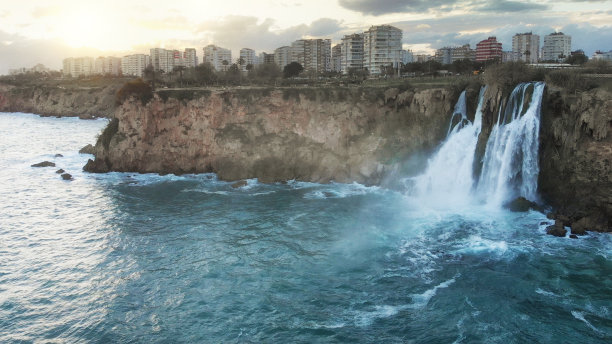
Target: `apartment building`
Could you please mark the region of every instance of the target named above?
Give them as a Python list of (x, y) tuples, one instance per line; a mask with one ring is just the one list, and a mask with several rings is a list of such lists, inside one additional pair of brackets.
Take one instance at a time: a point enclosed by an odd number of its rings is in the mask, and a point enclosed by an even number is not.
[(498, 42), (495, 36), (491, 36), (484, 40), (479, 42), (476, 47), (475, 60), (478, 62), (482, 62), (496, 59), (502, 61), (503, 56), (502, 49), (502, 43)]
[(299, 39), (301, 40), (294, 41), (291, 46), (291, 62), (298, 62), (303, 66), (305, 71), (317, 73), (328, 72), (332, 70), (331, 57), (331, 39)]
[(68, 76), (75, 77), (92, 75), (95, 71), (95, 63), (93, 57), (80, 57), (76, 58), (67, 58), (63, 60), (63, 75)]
[(369, 71), (371, 75), (377, 75), (382, 74), (387, 66), (398, 68), (401, 60), (402, 40), (402, 31), (395, 27), (388, 25), (382, 25), (378, 26), (373, 26), (363, 34), (364, 38), (364, 67)]
[(186, 48), (183, 53), (183, 58), (182, 65), (188, 68), (192, 68), (197, 66), (198, 64), (198, 59), (197, 55), (196, 50), (195, 48)]
[(119, 76), (122, 72), (122, 58), (117, 57), (108, 56), (110, 57), (100, 57), (96, 58), (95, 63), (95, 74), (108, 75)]
[(240, 59), (242, 60), (241, 69), (244, 72), (248, 71), (247, 70), (247, 66), (250, 65), (254, 66), (257, 62), (257, 58), (256, 54), (254, 50), (249, 48), (242, 48), (240, 51)]
[(341, 72), (346, 75), (351, 69), (356, 70), (356, 69), (360, 70), (364, 68), (364, 43), (363, 34), (354, 34), (350, 35), (346, 35), (342, 38), (341, 43)]
[(537, 63), (539, 59), (540, 44), (540, 40), (539, 35), (534, 34), (533, 35), (531, 31), (526, 33), (519, 33), (513, 36), (512, 49), (514, 61), (522, 61), (528, 63)]
[(400, 54), (400, 57), (401, 61), (404, 65), (414, 62), (414, 55), (412, 51), (410, 50), (402, 50)]
[(274, 55), (274, 62), (282, 69), (291, 62), (292, 62), (292, 50), (290, 46), (284, 46), (276, 49), (275, 48)]
[(274, 64), (275, 62), (275, 54), (273, 53), (269, 53), (261, 52), (259, 56), (257, 62), (256, 60), (256, 64)]
[(342, 72), (341, 65), (342, 56), (341, 51), (341, 44), (336, 44), (336, 45), (332, 47), (332, 71), (335, 72)]
[(232, 63), (231, 50), (224, 48), (212, 44), (203, 48), (204, 55), (203, 62), (211, 64), (216, 71), (227, 71)]
[(544, 61), (556, 61), (558, 62), (563, 61), (571, 55), (571, 36), (563, 34), (562, 32), (556, 32), (545, 36), (543, 40), (542, 57), (540, 58)]
[(145, 54), (133, 54), (125, 56), (121, 59), (121, 69), (123, 75), (128, 75), (140, 77), (143, 77), (145, 68), (150, 64), (150, 56)]

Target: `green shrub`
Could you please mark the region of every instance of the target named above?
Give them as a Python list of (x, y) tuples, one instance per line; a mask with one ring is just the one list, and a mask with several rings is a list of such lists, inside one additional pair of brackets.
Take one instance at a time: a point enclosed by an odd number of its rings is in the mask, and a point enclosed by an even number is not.
[(142, 105), (145, 105), (148, 101), (152, 99), (153, 95), (153, 91), (150, 85), (144, 82), (142, 79), (138, 78), (138, 79), (128, 81), (117, 91), (116, 96), (116, 104), (120, 105), (127, 99), (132, 96), (141, 101)]
[(103, 131), (98, 138), (98, 142), (101, 142), (104, 147), (104, 148), (108, 150), (112, 137), (118, 132), (118, 127), (119, 121), (117, 118), (113, 118), (108, 124), (106, 128)]

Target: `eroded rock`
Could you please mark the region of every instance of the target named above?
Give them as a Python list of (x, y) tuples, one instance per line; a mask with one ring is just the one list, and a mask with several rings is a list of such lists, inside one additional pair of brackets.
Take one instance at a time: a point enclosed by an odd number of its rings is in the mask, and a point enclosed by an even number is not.
[(54, 167), (56, 166), (55, 163), (48, 161), (45, 161), (31, 165), (31, 167)]

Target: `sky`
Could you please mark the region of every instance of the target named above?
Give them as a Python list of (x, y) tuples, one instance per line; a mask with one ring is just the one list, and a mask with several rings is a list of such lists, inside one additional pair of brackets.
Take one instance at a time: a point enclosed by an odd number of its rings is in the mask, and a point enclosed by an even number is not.
[(9, 68), (31, 67), (40, 62), (53, 69), (60, 69), (63, 58), (82, 56), (121, 56), (131, 53), (148, 53), (150, 48), (159, 47), (183, 50), (188, 47), (196, 48), (201, 62), (203, 46), (213, 43), (232, 50), (232, 56), (237, 57), (240, 47), (270, 52), (299, 38), (331, 38), (333, 44), (339, 43), (342, 36), (367, 30), (372, 25), (391, 24), (403, 30), (403, 47), (416, 53), (432, 53), (436, 48), (468, 44), (475, 48), (476, 43), (490, 36), (496, 36), (506, 50), (511, 50), (512, 35), (530, 31), (541, 36), (560, 31), (572, 36), (572, 50), (582, 49), (590, 56), (595, 50), (612, 51), (612, 0), (379, 0), (375, 1), (363, 0), (166, 0), (53, 0), (0, 0), (0, 74), (7, 74)]

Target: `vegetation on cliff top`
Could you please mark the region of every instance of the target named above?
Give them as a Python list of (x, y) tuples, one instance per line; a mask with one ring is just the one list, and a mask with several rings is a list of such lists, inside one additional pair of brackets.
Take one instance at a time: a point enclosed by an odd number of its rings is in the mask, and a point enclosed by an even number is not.
[(123, 103), (127, 99), (132, 96), (140, 100), (143, 105), (153, 98), (153, 90), (151, 86), (139, 78), (134, 80), (129, 81), (122, 86), (116, 93), (116, 104), (119, 105)]

